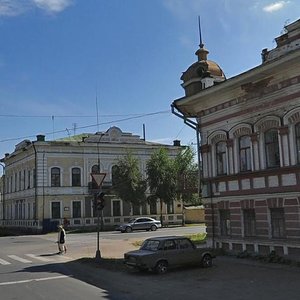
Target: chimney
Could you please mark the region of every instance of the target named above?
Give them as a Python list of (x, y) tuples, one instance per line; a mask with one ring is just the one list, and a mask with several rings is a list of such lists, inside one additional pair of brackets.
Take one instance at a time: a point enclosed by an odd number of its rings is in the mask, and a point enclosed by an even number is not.
[(174, 140), (173, 142), (173, 146), (181, 146), (181, 144), (180, 140)]
[(37, 136), (37, 141), (40, 142), (44, 142), (45, 140), (45, 135), (37, 135), (36, 138)]

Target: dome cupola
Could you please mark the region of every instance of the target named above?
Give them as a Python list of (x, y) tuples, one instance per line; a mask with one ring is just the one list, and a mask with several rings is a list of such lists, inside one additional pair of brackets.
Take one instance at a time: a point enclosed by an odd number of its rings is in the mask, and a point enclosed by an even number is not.
[(199, 49), (194, 53), (198, 57), (198, 61), (194, 63), (182, 74), (181, 79), (183, 82), (182, 86), (185, 90), (186, 96), (191, 96), (199, 92), (204, 89), (214, 85), (225, 80), (226, 80), (225, 74), (217, 63), (213, 61), (207, 59), (209, 52), (208, 50), (204, 48), (204, 43), (203, 45), (202, 40), (200, 22), (200, 17), (199, 19), (199, 26), (200, 42)]

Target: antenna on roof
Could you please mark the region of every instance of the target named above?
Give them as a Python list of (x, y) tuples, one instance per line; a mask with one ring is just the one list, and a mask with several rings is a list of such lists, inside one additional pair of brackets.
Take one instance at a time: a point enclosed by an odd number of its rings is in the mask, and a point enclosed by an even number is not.
[(204, 44), (203, 45), (202, 38), (201, 27), (200, 16), (198, 16), (198, 23), (199, 29), (199, 33), (200, 45), (199, 43), (200, 48), (203, 48)]

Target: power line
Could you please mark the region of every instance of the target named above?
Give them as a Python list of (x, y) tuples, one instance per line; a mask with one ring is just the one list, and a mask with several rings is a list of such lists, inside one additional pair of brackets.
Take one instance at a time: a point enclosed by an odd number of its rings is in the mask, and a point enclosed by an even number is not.
[[(165, 111), (161, 111), (143, 114), (138, 115), (126, 118), (114, 120), (112, 121), (103, 122), (98, 124), (93, 124), (84, 126), (76, 127), (76, 129), (85, 129), (89, 128), (98, 127), (98, 125), (106, 125), (131, 120), (155, 115), (162, 114), (170, 113), (169, 109)], [(0, 143), (18, 140), (28, 139), (36, 137), (35, 135), (29, 135), (27, 136), (26, 136), (11, 138), (0, 140)], [(72, 130), (72, 128), (64, 128), (64, 129), (56, 131), (49, 132), (45, 133), (46, 137), (48, 135), (52, 135), (60, 133), (63, 133), (69, 130)]]

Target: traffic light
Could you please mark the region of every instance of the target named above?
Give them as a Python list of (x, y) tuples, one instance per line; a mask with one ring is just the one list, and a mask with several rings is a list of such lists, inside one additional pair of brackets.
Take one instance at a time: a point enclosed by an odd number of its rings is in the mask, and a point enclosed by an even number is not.
[(105, 201), (104, 197), (105, 193), (103, 192), (99, 192), (96, 196), (96, 208), (97, 210), (101, 210), (103, 209), (105, 205)]

